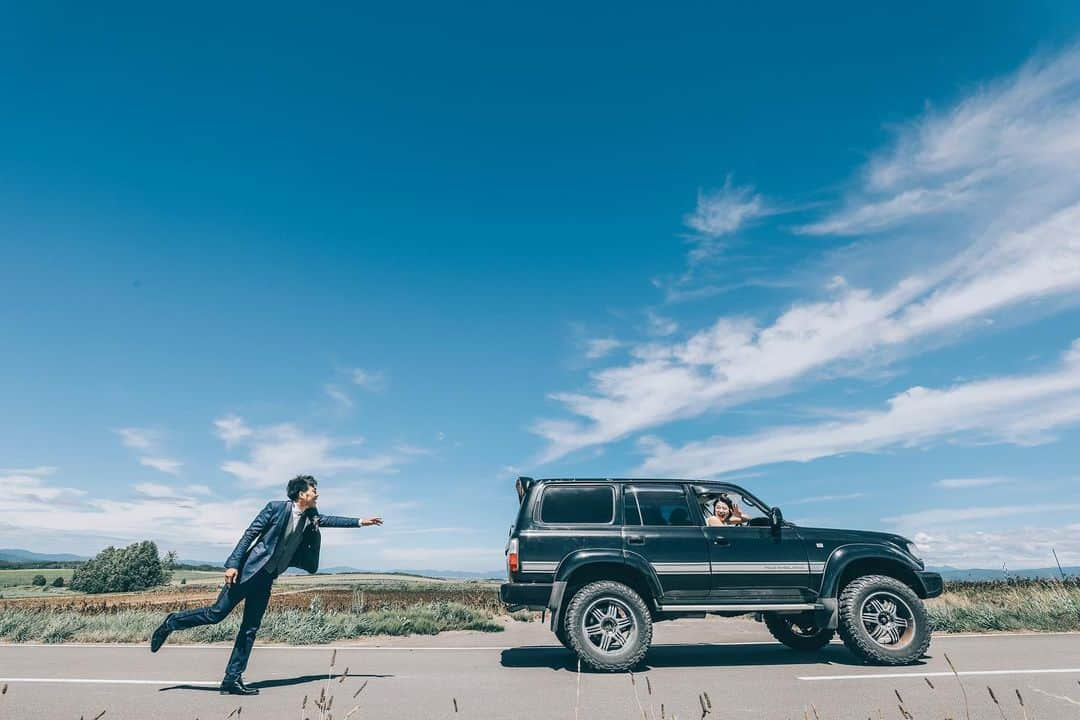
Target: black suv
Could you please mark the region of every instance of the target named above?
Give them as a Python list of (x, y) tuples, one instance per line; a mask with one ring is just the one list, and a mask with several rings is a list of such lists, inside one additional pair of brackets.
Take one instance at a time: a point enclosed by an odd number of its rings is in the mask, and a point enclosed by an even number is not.
[[(783, 520), (781, 511), (731, 483), (684, 480), (518, 478), (517, 487), (521, 505), (506, 548), (509, 582), (501, 585), (501, 598), (511, 608), (548, 609), (551, 627), (558, 639), (594, 670), (627, 671), (642, 660), (651, 642), (653, 622), (710, 613), (726, 616), (754, 613), (780, 642), (799, 650), (818, 650), (827, 644), (837, 631), (849, 649), (868, 662), (891, 665), (915, 663), (931, 643), (928, 619), (921, 599), (939, 596), (943, 587), (940, 574), (925, 571), (914, 544), (901, 536), (873, 532), (798, 527)], [(720, 524), (714, 507), (738, 508), (738, 524)]]

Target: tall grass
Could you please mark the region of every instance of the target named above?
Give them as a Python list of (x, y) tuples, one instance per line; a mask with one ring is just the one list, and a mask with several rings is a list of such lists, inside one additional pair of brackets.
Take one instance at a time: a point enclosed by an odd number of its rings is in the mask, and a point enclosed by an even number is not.
[[(496, 632), (504, 629), (485, 612), (450, 602), (420, 604), (403, 610), (378, 610), (361, 613), (329, 611), (314, 603), (307, 610), (289, 609), (267, 612), (259, 632), (260, 640), (293, 644), (317, 644), (363, 636), (382, 635), (436, 634), (448, 630), (474, 630)], [(7, 609), (0, 616), (0, 639), (15, 642), (144, 642), (163, 619), (164, 613), (150, 610), (124, 610), (114, 613), (86, 614), (70, 611)], [(238, 632), (241, 612), (237, 611), (220, 623), (176, 632), (169, 641), (201, 643), (231, 641)]]
[(1016, 579), (994, 582), (949, 582), (942, 597), (926, 602), (933, 630), (945, 632), (970, 632), (1024, 630), (1047, 631), (1080, 630), (1080, 578), (1071, 578), (1063, 580), (1042, 580)]

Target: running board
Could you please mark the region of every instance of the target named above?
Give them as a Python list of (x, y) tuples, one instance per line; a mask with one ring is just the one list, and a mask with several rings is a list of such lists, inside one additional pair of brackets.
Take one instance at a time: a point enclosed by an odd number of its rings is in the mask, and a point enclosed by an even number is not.
[(823, 610), (825, 606), (818, 604), (806, 603), (780, 604), (757, 603), (753, 604), (715, 604), (693, 605), (658, 605), (658, 611), (663, 612), (713, 612), (736, 611), (740, 612), (761, 611), (790, 611)]

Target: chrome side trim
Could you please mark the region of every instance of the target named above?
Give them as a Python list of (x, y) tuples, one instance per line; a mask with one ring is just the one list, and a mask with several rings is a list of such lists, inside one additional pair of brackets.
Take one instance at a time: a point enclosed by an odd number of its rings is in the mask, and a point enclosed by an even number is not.
[(652, 563), (652, 566), (658, 575), (671, 574), (710, 574), (710, 563), (706, 562), (702, 563), (672, 563), (674, 562), (662, 563)]
[(678, 612), (682, 611), (697, 612), (748, 611), (797, 611), (822, 609), (821, 605), (806, 603), (773, 604), (765, 603), (756, 603), (752, 604), (712, 604), (690, 605), (661, 605), (657, 607), (660, 612)]

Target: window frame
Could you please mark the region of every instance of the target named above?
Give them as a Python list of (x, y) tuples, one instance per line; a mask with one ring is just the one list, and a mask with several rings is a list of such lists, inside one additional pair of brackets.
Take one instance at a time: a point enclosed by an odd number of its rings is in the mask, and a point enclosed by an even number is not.
[[(613, 484), (600, 482), (592, 483), (583, 483), (566, 482), (545, 484), (535, 504), (533, 520), (538, 526), (551, 527), (600, 528), (612, 527), (618, 524), (619, 516), (618, 495)], [(543, 506), (549, 491), (557, 488), (587, 489), (592, 488), (607, 488), (611, 494), (612, 502), (612, 514), (610, 520), (604, 523), (584, 522), (548, 522), (543, 519)]]
[[(624, 516), (623, 527), (632, 528), (678, 528), (703, 527), (705, 523), (704, 517), (697, 517), (702, 514), (690, 502), (690, 493), (685, 483), (661, 483), (651, 482), (647, 481), (624, 483), (621, 488), (623, 499), (621, 505)], [(625, 515), (625, 505), (626, 497), (632, 494), (631, 489), (641, 487), (662, 490), (677, 490), (681, 491), (686, 509), (692, 522), (684, 525), (676, 525), (629, 524)], [(640, 505), (638, 505), (639, 519), (644, 519), (640, 513)]]

